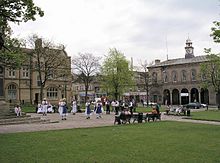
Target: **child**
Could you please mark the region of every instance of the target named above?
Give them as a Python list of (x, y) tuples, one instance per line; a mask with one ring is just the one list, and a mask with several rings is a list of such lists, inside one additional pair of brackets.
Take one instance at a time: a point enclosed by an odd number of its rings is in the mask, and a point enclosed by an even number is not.
[(19, 115), (20, 117), (21, 115), (21, 108), (18, 104), (15, 108), (15, 112), (18, 118)]

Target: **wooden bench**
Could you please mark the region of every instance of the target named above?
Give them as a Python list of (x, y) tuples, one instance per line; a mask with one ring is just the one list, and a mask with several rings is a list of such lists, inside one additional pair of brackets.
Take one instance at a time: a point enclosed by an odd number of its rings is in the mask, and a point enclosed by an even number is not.
[(146, 116), (146, 121), (150, 122), (149, 121), (151, 120), (153, 121), (160, 120), (161, 120), (161, 113), (157, 114), (147, 113)]
[(132, 114), (126, 114), (122, 113), (119, 115), (115, 115), (114, 125), (115, 124), (117, 123), (118, 124), (124, 124), (129, 123), (130, 125), (131, 115)]

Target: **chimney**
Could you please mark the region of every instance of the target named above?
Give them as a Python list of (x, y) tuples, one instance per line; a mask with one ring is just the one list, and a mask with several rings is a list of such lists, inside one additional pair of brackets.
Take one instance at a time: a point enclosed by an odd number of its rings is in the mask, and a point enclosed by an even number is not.
[(42, 39), (37, 39), (35, 42), (35, 49), (43, 48), (42, 47)]
[(155, 60), (155, 65), (158, 65), (160, 62), (160, 60), (158, 59)]

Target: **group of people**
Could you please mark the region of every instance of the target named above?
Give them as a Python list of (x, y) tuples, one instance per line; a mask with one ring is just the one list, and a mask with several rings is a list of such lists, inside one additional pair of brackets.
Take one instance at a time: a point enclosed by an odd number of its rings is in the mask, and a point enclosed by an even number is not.
[[(90, 119), (90, 118), (93, 113), (96, 114), (96, 118), (98, 119), (103, 117), (101, 116), (104, 112), (104, 108), (105, 106), (106, 114), (110, 114), (110, 112), (114, 112), (116, 115), (120, 113), (118, 112), (124, 112), (127, 114), (133, 114), (133, 113), (135, 109), (135, 102), (132, 100), (123, 101), (111, 100), (113, 101), (108, 100), (102, 101), (103, 100), (99, 100), (95, 101), (87, 101), (85, 105), (85, 111), (86, 119)], [(46, 116), (48, 112), (52, 112), (50, 113), (56, 112), (55, 107), (53, 106), (44, 98), (42, 102), (37, 106), (36, 111), (38, 113), (43, 113), (43, 116)], [(58, 103), (58, 108), (57, 110), (60, 115), (62, 120), (66, 120), (68, 115), (68, 110), (67, 103), (65, 98), (61, 99), (60, 99)], [(71, 113), (74, 115), (81, 110), (78, 109), (78, 105), (76, 100), (73, 100), (71, 106), (72, 108), (70, 112)]]

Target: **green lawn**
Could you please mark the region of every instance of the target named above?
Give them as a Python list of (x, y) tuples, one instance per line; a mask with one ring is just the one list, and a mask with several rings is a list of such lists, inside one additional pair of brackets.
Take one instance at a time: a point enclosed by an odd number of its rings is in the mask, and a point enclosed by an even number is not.
[(170, 163), (193, 162), (206, 162), (204, 163), (220, 162), (220, 126), (199, 124), (176, 122), (155, 122), (139, 124), (136, 124), (107, 127), (65, 130), (41, 132), (5, 134), (0, 134), (0, 142), (1, 146), (0, 151), (0, 162), (4, 163), (25, 162), (49, 163), (60, 162), (95, 162), (99, 163), (108, 162), (166, 162)]
[(207, 120), (220, 121), (220, 111), (218, 110), (210, 110), (206, 111), (196, 112), (191, 112), (191, 115), (192, 119), (201, 120)]

